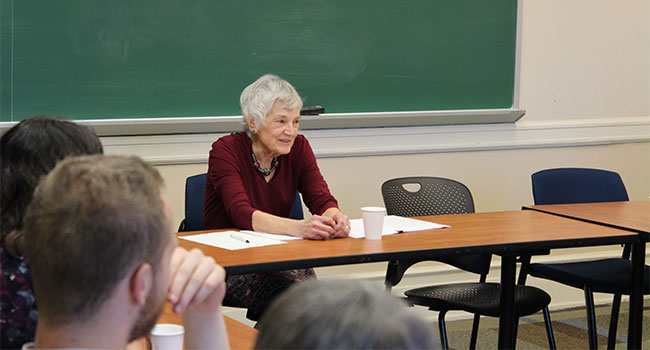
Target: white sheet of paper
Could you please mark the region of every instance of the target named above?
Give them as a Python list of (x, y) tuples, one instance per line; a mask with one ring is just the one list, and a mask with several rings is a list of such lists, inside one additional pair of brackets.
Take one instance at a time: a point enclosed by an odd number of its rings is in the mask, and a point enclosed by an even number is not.
[[(384, 223), (382, 232), (382, 236), (390, 235), (398, 233), (435, 229), (450, 227), (449, 225), (444, 225), (421, 220), (391, 215), (389, 215), (384, 218)], [(362, 219), (354, 219), (350, 221), (351, 232), (350, 232), (349, 237), (358, 238), (364, 238), (364, 232), (363, 223)]]
[(272, 234), (260, 232), (244, 230), (240, 232), (242, 232), (253, 235), (266, 238), (277, 240), (287, 241), (292, 240), (299, 240), (303, 238), (301, 237), (297, 237), (288, 235), (276, 234)]
[[(244, 232), (232, 231), (224, 231), (222, 232), (218, 232), (184, 236), (179, 236), (179, 238), (225, 249), (234, 250), (280, 244), (286, 244), (287, 242), (275, 239), (271, 239), (250, 234)], [(248, 239), (248, 243), (244, 242)], [(239, 239), (233, 237), (235, 237), (241, 238)]]
[(427, 221), (410, 218), (403, 217), (399, 216), (389, 215), (384, 218), (384, 224), (397, 231), (406, 232), (425, 230), (437, 229), (442, 228), (448, 228), (452, 226), (441, 224), (435, 223)]

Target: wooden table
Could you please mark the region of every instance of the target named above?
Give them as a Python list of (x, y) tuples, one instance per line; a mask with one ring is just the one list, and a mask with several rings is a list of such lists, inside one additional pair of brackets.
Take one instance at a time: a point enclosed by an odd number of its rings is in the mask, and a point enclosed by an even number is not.
[(650, 235), (650, 202), (646, 201), (621, 201), (619, 202), (585, 203), (524, 206), (523, 209), (529, 209), (556, 215), (565, 217), (637, 232), (641, 234)]
[(623, 201), (619, 202), (585, 203), (525, 206), (522, 208), (577, 220), (630, 231), (640, 234), (642, 243), (632, 245), (632, 259), (633, 267), (632, 292), (630, 296), (630, 303), (628, 337), (628, 348), (641, 348), (641, 343), (643, 299), (644, 271), (646, 249), (645, 244), (650, 238), (650, 202), (644, 201)]
[[(257, 335), (257, 330), (232, 319), (224, 316), (227, 330), (230, 347), (232, 349), (253, 349)], [(183, 325), (182, 316), (173, 312), (169, 303), (165, 303), (164, 310), (157, 322), (158, 323), (169, 323)], [(130, 344), (129, 345), (128, 349), (146, 349), (148, 348), (146, 339), (142, 338), (141, 340), (137, 340)]]
[(374, 262), (400, 259), (437, 258), (448, 256), (481, 253), (496, 254), (502, 256), (501, 279), (501, 311), (499, 333), (499, 348), (512, 348), (514, 341), (514, 294), (516, 257), (527, 252), (546, 249), (633, 243), (640, 242), (639, 235), (633, 232), (597, 225), (528, 210), (524, 211), (481, 213), (420, 217), (420, 219), (451, 225), (451, 228), (413, 232), (388, 236), (378, 241), (349, 238), (324, 241), (297, 240), (285, 244), (239, 250), (227, 250), (180, 239), (178, 244), (186, 249), (199, 248), (223, 266), (229, 275), (300, 268)]

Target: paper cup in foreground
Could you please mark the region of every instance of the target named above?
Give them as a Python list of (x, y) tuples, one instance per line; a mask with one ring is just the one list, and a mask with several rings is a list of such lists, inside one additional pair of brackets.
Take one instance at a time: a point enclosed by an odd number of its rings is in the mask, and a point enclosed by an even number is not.
[(183, 348), (184, 326), (173, 324), (156, 324), (152, 330), (150, 337), (153, 350), (180, 350)]
[(382, 207), (361, 207), (362, 213), (362, 217), (364, 229), (365, 238), (372, 240), (380, 240), (382, 236), (384, 217), (386, 214), (386, 209)]

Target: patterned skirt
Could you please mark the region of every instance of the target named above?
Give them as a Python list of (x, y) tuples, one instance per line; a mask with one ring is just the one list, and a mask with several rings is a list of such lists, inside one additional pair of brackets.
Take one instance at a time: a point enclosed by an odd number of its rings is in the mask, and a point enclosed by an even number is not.
[(311, 278), (316, 278), (316, 274), (312, 268), (272, 272), (229, 276), (227, 279), (227, 292), (224, 301), (225, 306), (244, 307), (248, 309), (247, 314), (247, 318), (257, 321), (265, 309), (277, 295), (293, 284)]

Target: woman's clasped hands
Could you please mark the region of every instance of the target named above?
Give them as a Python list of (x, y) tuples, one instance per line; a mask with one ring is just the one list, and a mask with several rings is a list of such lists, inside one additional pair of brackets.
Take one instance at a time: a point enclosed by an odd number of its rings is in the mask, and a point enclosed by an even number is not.
[(310, 239), (321, 240), (347, 237), (350, 232), (350, 227), (349, 218), (340, 211), (338, 210), (332, 211), (328, 210), (322, 215), (315, 215), (311, 217), (300, 221), (301, 227), (300, 234), (303, 238)]

